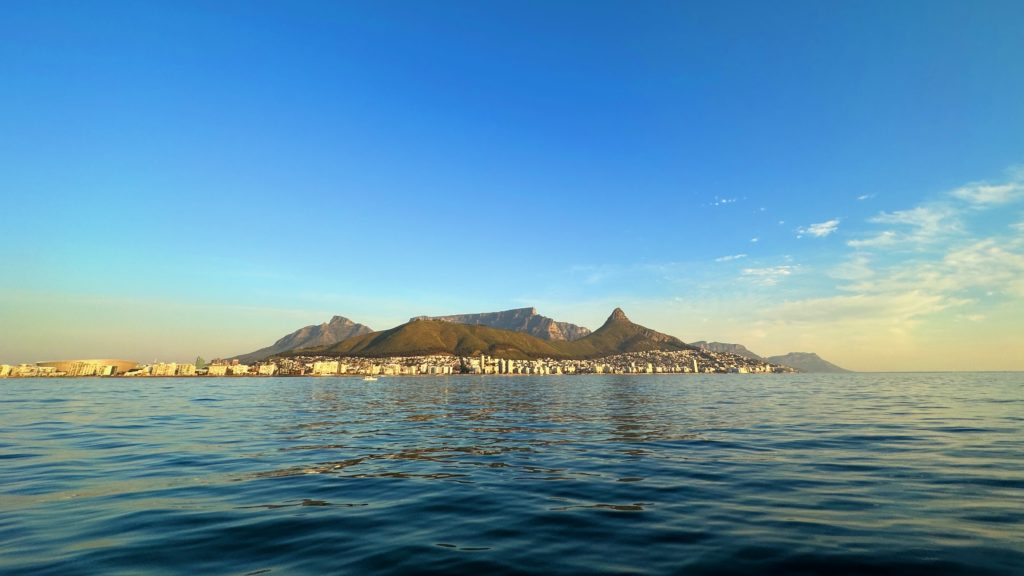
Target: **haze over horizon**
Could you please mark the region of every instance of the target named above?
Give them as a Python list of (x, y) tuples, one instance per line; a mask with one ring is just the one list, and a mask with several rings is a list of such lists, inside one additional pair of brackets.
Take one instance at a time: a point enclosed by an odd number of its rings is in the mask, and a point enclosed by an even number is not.
[(0, 250), (0, 364), (92, 357), (179, 361), (249, 353), (303, 326), (341, 315), (382, 331), (416, 316), (485, 312), (532, 306), (545, 316), (595, 329), (618, 306), (635, 322), (682, 339), (739, 343), (764, 356), (807, 350), (852, 370), (1024, 370), (1024, 34), (1024, 3), (1010, 2), (698, 2), (372, 2), (368, 3), (8, 3), (0, 27), (0, 150), (0, 206), (5, 217)]

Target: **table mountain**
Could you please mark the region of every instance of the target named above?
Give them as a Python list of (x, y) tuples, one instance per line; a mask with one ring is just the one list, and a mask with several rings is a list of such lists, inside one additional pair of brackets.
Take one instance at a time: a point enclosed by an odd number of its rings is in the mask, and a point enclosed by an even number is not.
[(530, 334), (544, 340), (561, 341), (573, 341), (591, 334), (590, 329), (565, 322), (559, 322), (552, 319), (538, 314), (536, 308), (529, 307), (488, 313), (462, 314), (443, 316), (420, 316), (410, 320), (436, 320), (461, 324), (480, 325)]

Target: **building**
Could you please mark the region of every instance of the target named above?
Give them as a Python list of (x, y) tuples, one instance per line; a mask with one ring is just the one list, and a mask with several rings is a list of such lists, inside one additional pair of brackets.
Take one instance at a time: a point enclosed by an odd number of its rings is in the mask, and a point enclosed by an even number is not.
[(155, 376), (175, 376), (177, 372), (178, 366), (176, 363), (159, 363), (152, 365), (150, 375)]
[(208, 370), (208, 375), (213, 376), (226, 376), (229, 366), (225, 364), (211, 364), (207, 366)]
[(45, 362), (40, 362), (35, 365), (40, 368), (48, 368), (57, 373), (62, 373), (67, 376), (110, 376), (125, 373), (139, 365), (135, 361), (112, 359), (86, 359), (84, 360), (69, 360)]
[(247, 375), (249, 371), (249, 366), (244, 364), (232, 364), (229, 368), (230, 373), (234, 376), (238, 376)]
[(339, 373), (339, 362), (335, 360), (336, 361), (320, 361), (314, 362), (312, 370), (314, 375), (334, 375)]

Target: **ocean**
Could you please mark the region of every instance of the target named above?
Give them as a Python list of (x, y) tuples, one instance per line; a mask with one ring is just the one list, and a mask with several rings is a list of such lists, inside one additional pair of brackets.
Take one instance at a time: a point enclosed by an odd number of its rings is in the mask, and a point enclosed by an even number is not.
[(911, 374), (682, 375), (529, 377), (476, 376), (384, 378), (372, 383), (353, 378), (38, 379), (0, 380), (0, 574), (452, 574), (1024, 574), (1024, 373), (923, 373)]

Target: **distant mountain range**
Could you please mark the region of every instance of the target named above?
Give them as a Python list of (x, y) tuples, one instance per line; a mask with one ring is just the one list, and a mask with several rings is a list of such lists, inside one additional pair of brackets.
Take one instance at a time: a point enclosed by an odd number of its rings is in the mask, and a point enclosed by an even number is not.
[(697, 350), (676, 338), (633, 323), (618, 307), (600, 329), (577, 340), (546, 340), (528, 333), (426, 318), (411, 321), (392, 329), (354, 337), (332, 345), (294, 350), (287, 355), (384, 357), (441, 354), (472, 356), (484, 354), (494, 357), (520, 360), (543, 358), (566, 359), (593, 359), (629, 352), (661, 350), (669, 351)]
[(536, 308), (529, 307), (488, 313), (464, 314), (444, 316), (418, 316), (410, 320), (436, 320), (460, 324), (481, 325), (530, 334), (544, 340), (559, 341), (570, 341), (579, 339), (592, 333), (589, 329), (566, 322), (559, 322), (552, 319), (538, 314)]
[(698, 341), (691, 344), (696, 347), (718, 353), (728, 353), (755, 360), (763, 360), (765, 359), (740, 344), (734, 344), (715, 342)]
[(715, 352), (736, 354), (743, 357), (791, 367), (801, 372), (810, 373), (844, 373), (849, 371), (822, 359), (816, 353), (798, 352), (793, 352), (783, 355), (764, 357), (758, 355), (740, 344), (735, 344), (716, 342), (697, 341), (692, 344), (703, 349)]
[(235, 357), (242, 363), (246, 364), (263, 360), (295, 349), (331, 345), (349, 338), (373, 332), (368, 326), (356, 323), (349, 319), (341, 316), (333, 316), (330, 321), (319, 325), (311, 325), (300, 329), (277, 340), (273, 345), (245, 354)]
[(822, 359), (816, 353), (798, 352), (792, 352), (784, 355), (773, 356), (765, 358), (766, 361), (773, 364), (780, 364), (794, 368), (800, 372), (813, 373), (839, 373), (852, 372)]
[(791, 353), (779, 356), (762, 357), (740, 344), (699, 341), (689, 345), (676, 338), (632, 323), (618, 307), (597, 332), (566, 322), (560, 322), (538, 314), (535, 308), (522, 308), (497, 312), (429, 317), (419, 316), (400, 326), (379, 332), (341, 316), (334, 316), (329, 322), (305, 327), (283, 337), (270, 346), (236, 357), (245, 364), (281, 355), (365, 356), (374, 357), (450, 354), (469, 356), (482, 354), (509, 359), (562, 358), (591, 359), (635, 351), (703, 349), (791, 367), (801, 372), (849, 372), (811, 353)]

